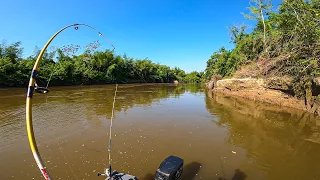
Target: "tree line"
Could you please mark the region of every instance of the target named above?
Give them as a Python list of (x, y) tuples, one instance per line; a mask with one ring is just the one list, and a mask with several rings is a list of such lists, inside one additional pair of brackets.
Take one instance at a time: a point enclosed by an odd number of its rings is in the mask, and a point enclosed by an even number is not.
[(291, 88), (296, 96), (301, 97), (305, 96), (305, 88), (312, 85), (312, 79), (320, 75), (320, 0), (285, 0), (280, 4), (276, 10), (272, 10), (272, 4), (271, 0), (250, 0), (249, 14), (244, 14), (245, 18), (256, 21), (256, 24), (251, 32), (247, 32), (247, 26), (243, 25), (239, 26), (230, 26), (231, 41), (234, 45), (234, 49), (228, 50), (222, 46), (218, 51), (214, 52), (207, 62), (207, 66), (205, 72), (205, 77), (208, 81), (213, 76), (231, 77), (244, 66), (248, 67), (248, 70), (265, 68), (265, 70), (255, 74), (249, 74), (251, 76), (268, 78), (274, 76), (282, 77), (285, 76), (292, 78)]
[[(55, 48), (50, 51), (45, 52), (38, 68), (37, 83), (41, 86), (46, 86), (50, 79), (50, 85), (80, 85), (99, 84), (122, 83), (171, 83), (176, 80), (182, 83), (197, 83), (201, 82), (204, 72), (195, 72), (187, 73), (183, 70), (177, 67), (171, 68), (168, 66), (155, 63), (148, 59), (136, 59), (125, 56), (127, 55), (120, 56), (109, 50), (99, 51), (96, 49), (101, 45), (96, 41), (86, 46), (85, 51), (81, 54), (76, 55), (80, 46), (76, 45), (67, 45), (60, 48)], [(20, 87), (27, 86), (31, 72), (36, 59), (40, 51), (36, 50), (33, 55), (26, 58), (22, 58), (23, 49), (20, 42), (16, 42), (11, 44), (2, 43), (0, 46), (0, 87)]]

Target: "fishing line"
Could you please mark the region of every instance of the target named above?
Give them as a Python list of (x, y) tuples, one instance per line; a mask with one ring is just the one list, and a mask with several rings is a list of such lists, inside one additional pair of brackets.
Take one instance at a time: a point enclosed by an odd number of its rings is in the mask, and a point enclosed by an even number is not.
[(68, 161), (65, 155), (62, 150), (62, 148), (59, 142), (58, 138), (52, 135), (56, 141), (59, 147), (59, 149), (64, 158), (64, 159), (66, 162), (69, 168), (76, 180), (78, 180), (77, 176), (76, 175)]
[[(54, 135), (50, 133), (48, 135), (53, 139), (55, 140), (58, 145), (60, 152), (62, 155), (64, 159), (66, 164), (69, 168), (69, 169), (72, 173), (75, 179), (78, 180), (78, 179), (70, 164), (67, 159), (67, 158), (63, 152), (61, 145), (60, 145), (58, 137), (57, 137)], [(46, 126), (42, 125), (38, 128), (43, 129), (45, 129), (45, 127)]]
[[(40, 52), (37, 58), (33, 67), (29, 81), (27, 94), (26, 101), (26, 126), (29, 143), (31, 151), (39, 169), (43, 176), (47, 180), (52, 180), (52, 178), (46, 169), (45, 165), (43, 161), (39, 152), (33, 128), (32, 113), (32, 102), (34, 91), (44, 94), (48, 93), (49, 91), (48, 87), (53, 75), (54, 71), (56, 66), (51, 73), (46, 87), (41, 87), (37, 85), (36, 81), (38, 72), (38, 68), (44, 54), (47, 48), (56, 36), (57, 36), (63, 31), (73, 26), (77, 31), (79, 28), (79, 26), (84, 26), (88, 27), (97, 32), (99, 36), (105, 39), (112, 47), (112, 53), (114, 53), (115, 48), (113, 44), (100, 32), (96, 29), (89, 25), (85, 24), (72, 24), (62, 28), (58, 31), (49, 39)], [(112, 126), (114, 115), (114, 109), (118, 85), (117, 83), (113, 103), (111, 120), (109, 138), (109, 143), (108, 147), (109, 155), (109, 161), (108, 159), (110, 171), (111, 173), (111, 165), (112, 161), (111, 156), (111, 148)], [(142, 77), (140, 73), (136, 73), (142, 80), (146, 82), (146, 80)], [(129, 66), (133, 67), (134, 72), (135, 68), (128, 62)], [(66, 162), (68, 160), (65, 158)], [(62, 153), (64, 156), (63, 152)]]
[[(33, 127), (32, 114), (32, 102), (34, 91), (44, 94), (48, 92), (49, 91), (48, 89), (43, 87), (39, 87), (36, 83), (37, 76), (38, 72), (38, 67), (42, 58), (42, 57), (45, 52), (47, 48), (56, 36), (60, 34), (63, 31), (71, 27), (74, 27), (76, 31), (77, 29), (78, 31), (79, 26), (85, 26), (90, 28), (95, 31), (110, 44), (113, 48), (112, 52), (114, 52), (115, 48), (103, 34), (96, 29), (89, 25), (85, 24), (73, 24), (66, 26), (61, 29), (58, 31), (49, 39), (40, 52), (37, 58), (33, 67), (31, 75), (29, 81), (27, 94), (26, 101), (26, 126), (29, 143), (34, 159), (36, 162), (39, 169), (43, 176), (46, 180), (52, 180), (52, 178), (46, 169), (45, 165), (42, 159), (38, 149), (35, 136)], [(48, 87), (48, 82), (47, 85)]]
[(219, 156), (219, 160), (220, 162), (221, 168), (223, 175), (224, 180), (226, 179), (226, 175), (225, 171), (222, 160), (221, 156)]
[(111, 164), (112, 159), (111, 158), (111, 145), (112, 131), (113, 121), (114, 115), (114, 111), (116, 98), (118, 86), (118, 84), (116, 84), (116, 86), (113, 100), (112, 111), (110, 122), (109, 136), (108, 147), (108, 156), (109, 168), (109, 172), (112, 173)]
[[(78, 30), (79, 28), (79, 26), (84, 26), (88, 27), (97, 32), (99, 36), (103, 38), (106, 42), (112, 46), (112, 48), (111, 52), (114, 53), (115, 51), (115, 47), (102, 33), (93, 27), (89, 25), (85, 24), (74, 24), (67, 27), (69, 27), (74, 26), (75, 30)], [(46, 87), (42, 87), (38, 86), (35, 82), (35, 90), (39, 93), (45, 94), (45, 93), (49, 92), (49, 88), (48, 90), (49, 84), (54, 73), (57, 66), (57, 64), (55, 64), (55, 66), (50, 75), (47, 83)], [(39, 53), (43, 53), (42, 51)], [(40, 57), (40, 54), (39, 55)], [(42, 54), (41, 55), (42, 57)]]
[(54, 73), (57, 66), (57, 64), (55, 64), (55, 66), (53, 70), (50, 75), (49, 79), (46, 86), (46, 89), (48, 89), (49, 84), (51, 80), (52, 76)]

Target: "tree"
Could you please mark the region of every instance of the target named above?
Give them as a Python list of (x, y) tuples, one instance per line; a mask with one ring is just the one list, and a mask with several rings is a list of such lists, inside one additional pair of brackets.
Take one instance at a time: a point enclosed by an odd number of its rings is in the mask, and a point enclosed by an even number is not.
[(237, 26), (233, 25), (235, 26), (230, 26), (228, 27), (230, 31), (231, 37), (231, 42), (235, 44), (239, 43), (245, 36), (245, 33), (244, 32), (247, 28), (248, 27), (244, 25), (238, 26)]
[[(125, 55), (122, 57), (109, 50), (101, 51), (96, 51), (100, 43), (95, 42), (89, 44), (82, 55), (75, 55), (80, 47), (76, 45), (67, 45), (57, 49), (50, 49), (44, 53), (42, 60), (38, 69), (37, 79), (37, 83), (42, 86), (46, 86), (50, 78), (50, 85), (68, 85), (91, 84), (120, 83), (134, 83), (139, 82), (166, 83), (178, 80), (181, 82), (200, 82), (199, 78), (203, 77), (203, 73), (194, 72), (187, 74), (182, 70), (176, 67), (172, 69), (168, 66), (154, 63), (148, 59), (137, 59), (129, 58)], [(39, 53), (38, 48), (33, 55), (25, 59), (20, 60), (22, 49), (19, 41), (10, 45), (0, 44), (0, 87), (4, 87), (27, 86), (29, 77), (36, 58)]]
[(271, 0), (251, 0), (249, 1), (253, 3), (249, 8), (251, 15), (249, 14), (244, 14), (244, 16), (248, 19), (253, 20), (257, 20), (255, 21), (259, 22), (261, 21), (263, 25), (263, 36), (264, 50), (267, 52), (266, 32), (266, 18), (267, 14), (270, 10), (272, 7), (272, 5)]
[[(235, 26), (229, 27), (231, 32), (231, 41), (236, 45), (233, 49), (228, 51), (223, 48), (213, 54), (207, 62), (205, 74), (206, 79), (210, 79), (213, 75), (230, 76), (242, 66), (247, 66), (242, 68), (244, 72), (240, 72), (241, 76), (245, 76), (250, 74), (250, 76), (270, 77), (277, 76), (287, 76), (291, 78), (290, 91), (294, 92), (296, 97), (305, 97), (311, 93), (306, 93), (306, 89), (310, 90), (313, 85), (313, 80), (320, 76), (320, 1), (318, 0), (285, 0), (279, 7), (277, 12), (272, 12), (271, 9), (272, 6), (270, 0), (251, 0), (252, 4), (250, 8), (251, 15), (245, 15), (246, 18), (257, 20), (257, 22), (251, 33), (244, 33), (244, 27), (237, 27)], [(263, 52), (268, 52), (268, 59), (261, 56)]]
[(0, 58), (3, 57), (8, 57), (12, 63), (15, 63), (20, 58), (22, 54), (23, 48), (19, 47), (21, 46), (21, 42), (19, 41), (17, 42), (10, 44), (12, 45), (7, 46), (3, 43), (0, 47)]

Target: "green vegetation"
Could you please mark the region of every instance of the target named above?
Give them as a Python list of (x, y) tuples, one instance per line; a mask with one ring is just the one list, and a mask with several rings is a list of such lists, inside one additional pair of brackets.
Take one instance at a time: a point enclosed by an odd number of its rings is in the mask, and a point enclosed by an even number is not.
[[(70, 85), (93, 84), (124, 83), (170, 83), (176, 80), (183, 83), (198, 83), (202, 80), (203, 73), (195, 72), (188, 73), (176, 67), (172, 68), (168, 66), (153, 63), (149, 59), (137, 60), (123, 56), (116, 55), (111, 51), (95, 51), (99, 46), (99, 42), (94, 42), (86, 46), (85, 52), (79, 55), (75, 55), (80, 47), (75, 45), (70, 45), (57, 49), (45, 53), (39, 67), (39, 72), (37, 76), (37, 83), (41, 86), (46, 86), (50, 78), (50, 85)], [(18, 42), (8, 45), (4, 43), (0, 45), (0, 87), (16, 87), (27, 86), (32, 69), (36, 58), (39, 53), (38, 49), (32, 56), (23, 59), (21, 58), (22, 52), (21, 43)]]
[(246, 33), (246, 26), (235, 26), (229, 27), (231, 36), (231, 41), (236, 46), (231, 50), (227, 50), (223, 47), (213, 54), (207, 62), (207, 66), (205, 72), (205, 77), (208, 81), (212, 76), (219, 75), (223, 77), (258, 77), (267, 78), (276, 76), (281, 77), (285, 76), (292, 79), (291, 89), (297, 97), (305, 97), (306, 93), (305, 89), (313, 85), (313, 79), (320, 75), (320, 0), (286, 0), (278, 7), (277, 11), (271, 11), (271, 2), (266, 0), (251, 0), (252, 4), (249, 8), (250, 14), (244, 16), (257, 22), (251, 33)]

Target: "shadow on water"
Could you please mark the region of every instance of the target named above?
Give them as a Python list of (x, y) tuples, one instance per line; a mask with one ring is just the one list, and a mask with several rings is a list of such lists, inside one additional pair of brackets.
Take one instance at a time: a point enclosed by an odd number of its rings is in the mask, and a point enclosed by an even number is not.
[[(184, 166), (184, 168), (183, 172), (179, 180), (192, 180), (196, 177), (200, 170), (201, 166), (201, 164), (197, 162), (192, 162)], [(234, 175), (233, 176), (231, 180), (246, 180), (247, 176), (244, 172), (239, 169), (235, 169)], [(154, 174), (148, 173), (150, 174), (145, 175), (141, 180), (154, 180)], [(219, 178), (218, 180), (228, 180), (228, 179), (220, 177)]]
[(233, 175), (232, 180), (245, 180), (247, 176), (246, 174), (239, 169), (236, 169), (235, 172), (234, 177)]
[(194, 178), (198, 173), (201, 167), (201, 164), (197, 162), (191, 162), (191, 163), (186, 165), (184, 168), (182, 175), (180, 179), (183, 180), (190, 180), (194, 179)]
[(154, 174), (148, 174), (144, 176), (141, 180), (154, 180)]
[[(178, 179), (181, 180), (193, 180), (198, 173), (201, 167), (201, 164), (197, 162), (192, 162), (190, 163), (185, 166), (184, 167), (183, 172), (180, 178)], [(152, 173), (146, 175), (140, 180), (154, 180), (154, 174), (150, 174)], [(237, 179), (235, 180), (239, 180), (241, 179)]]
[[(244, 172), (239, 169), (237, 169), (236, 168), (235, 173), (232, 178), (231, 180), (245, 180), (247, 176)], [(226, 180), (228, 179), (224, 178), (221, 177), (217, 180)]]

